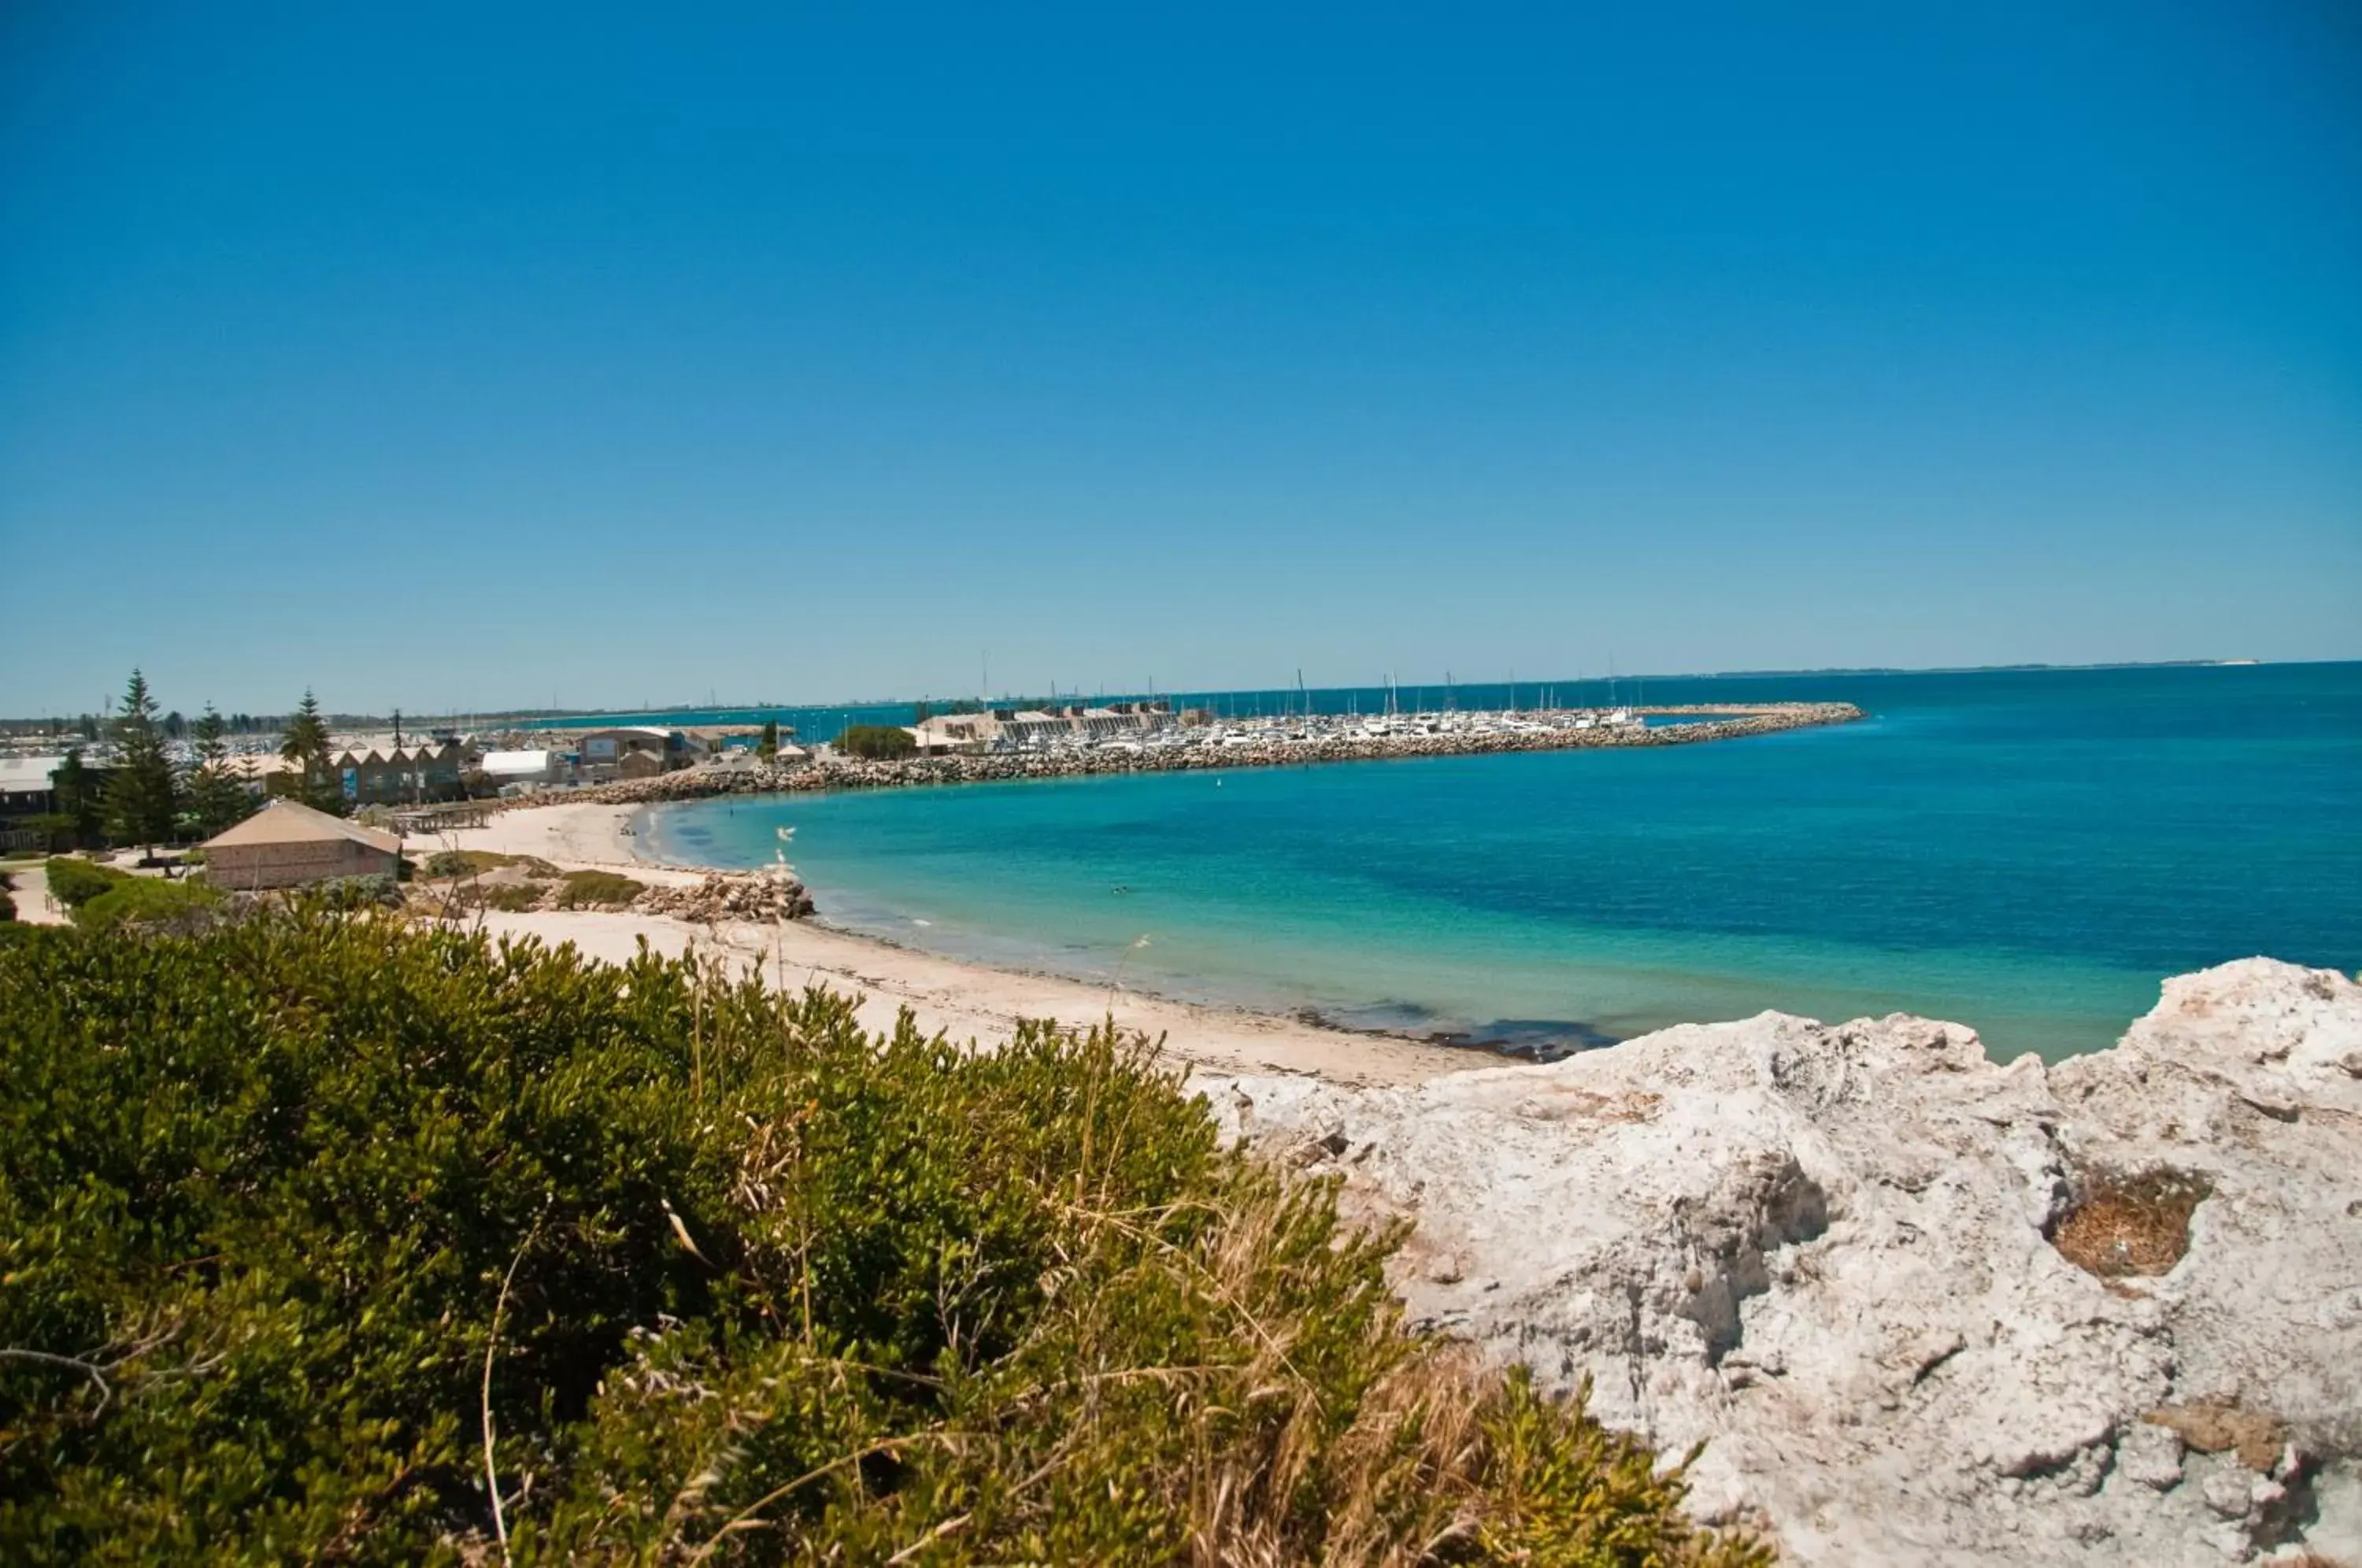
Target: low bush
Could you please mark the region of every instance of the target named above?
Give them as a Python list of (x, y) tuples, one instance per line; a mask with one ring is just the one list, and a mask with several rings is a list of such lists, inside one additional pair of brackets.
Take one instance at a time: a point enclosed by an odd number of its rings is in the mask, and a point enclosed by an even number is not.
[(532, 882), (485, 885), (476, 891), (475, 899), (485, 908), (504, 912), (521, 912), (540, 909), (547, 895), (546, 889)]
[(224, 899), (219, 891), (201, 883), (126, 877), (108, 889), (72, 911), (74, 923), (95, 930), (129, 922), (144, 925), (182, 925), (191, 922), (209, 920)]
[(46, 861), (46, 875), (50, 896), (66, 909), (72, 911), (123, 883), (133, 880), (128, 874), (80, 858), (59, 856)]
[(331, 910), (348, 911), (368, 907), (393, 908), (401, 905), (402, 896), (397, 879), (392, 875), (373, 874), (326, 879), (314, 886), (309, 892)]
[(537, 856), (515, 855), (482, 850), (445, 850), (432, 856), (425, 862), (425, 874), (432, 878), (452, 878), (471, 876), (512, 866), (521, 867), (526, 876), (540, 878), (555, 878), (560, 874), (554, 865)]
[(841, 733), (833, 743), (835, 749), (848, 756), (870, 759), (895, 759), (912, 756), (917, 748), (916, 739), (907, 731), (898, 725), (851, 725)]
[(645, 884), (622, 874), (599, 870), (579, 870), (566, 873), (560, 879), (556, 900), (559, 909), (628, 907), (645, 889)]
[(1760, 1564), (1761, 1549), (1694, 1529), (1645, 1449), (1404, 1329), (1382, 1272), (1393, 1238), (1346, 1230), (1327, 1185), (1303, 1183), (1222, 1146), (1205, 1108), (1136, 1043), (1027, 1026), (998, 1052), (971, 1053), (916, 1031), (866, 1036), (848, 999), (814, 990), (794, 998), (649, 953), (617, 968), (546, 949), (302, 907), (173, 938), (69, 931), (0, 944), (0, 1561), (377, 1562)]

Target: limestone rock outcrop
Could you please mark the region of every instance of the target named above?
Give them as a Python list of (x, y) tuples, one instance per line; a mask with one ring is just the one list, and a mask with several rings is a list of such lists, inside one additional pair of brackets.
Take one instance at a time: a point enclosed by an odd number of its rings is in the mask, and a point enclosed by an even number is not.
[(1343, 1178), (1349, 1206), (1414, 1220), (1396, 1277), (1411, 1315), (1567, 1391), (1589, 1379), (1594, 1411), (1676, 1457), (1699, 1443), (1692, 1506), (1706, 1519), (1762, 1524), (1794, 1562), (1827, 1564), (2216, 1564), (2312, 1551), (2362, 1566), (2362, 988), (2345, 977), (2254, 958), (2176, 979), (2115, 1048), (2047, 1067), (2032, 1055), (1997, 1065), (1967, 1028), (1900, 1016), (1828, 1026), (1781, 1015), (1671, 1030), (1547, 1066), (1479, 1070), (1410, 1088), (1354, 1089), (1275, 1076), (1199, 1080), (1218, 1115), (1263, 1151)]
[(750, 921), (760, 922), (808, 919), (814, 911), (813, 901), (801, 881), (789, 875), (760, 870), (745, 874), (709, 873), (693, 884), (653, 886), (640, 895), (635, 906), (642, 911), (707, 924)]

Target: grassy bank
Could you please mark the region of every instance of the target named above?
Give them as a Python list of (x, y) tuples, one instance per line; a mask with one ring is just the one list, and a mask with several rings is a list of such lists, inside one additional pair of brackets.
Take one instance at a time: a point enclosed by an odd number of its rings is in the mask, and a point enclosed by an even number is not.
[(971, 1056), (914, 1032), (865, 1036), (840, 997), (782, 997), (653, 956), (618, 969), (369, 915), (262, 914), (164, 937), (124, 927), (13, 933), (0, 958), (0, 1556), (13, 1562), (177, 1560), (1743, 1563), (1755, 1550), (1693, 1531), (1645, 1452), (1403, 1330), (1381, 1271), (1393, 1238), (1348, 1232), (1330, 1193), (1220, 1146), (1202, 1106), (1136, 1043), (1026, 1028), (999, 1052)]

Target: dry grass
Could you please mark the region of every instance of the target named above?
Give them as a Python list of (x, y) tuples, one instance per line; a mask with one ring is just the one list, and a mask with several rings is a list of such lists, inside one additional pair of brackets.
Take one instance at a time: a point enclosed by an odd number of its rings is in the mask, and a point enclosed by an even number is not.
[(2051, 1237), (2054, 1246), (2070, 1262), (2103, 1279), (2167, 1274), (2187, 1252), (2191, 1216), (2211, 1190), (2201, 1178), (2172, 1171), (2155, 1171), (2126, 1178), (2103, 1177), (2089, 1183)]
[(592, 908), (616, 908), (629, 906), (646, 889), (643, 883), (622, 874), (600, 870), (579, 870), (564, 874), (555, 900), (560, 909)]

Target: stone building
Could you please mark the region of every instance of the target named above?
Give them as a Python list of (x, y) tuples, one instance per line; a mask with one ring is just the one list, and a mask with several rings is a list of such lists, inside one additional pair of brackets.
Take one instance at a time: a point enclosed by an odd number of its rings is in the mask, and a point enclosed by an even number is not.
[(402, 841), (395, 834), (361, 826), (290, 800), (279, 799), (204, 845), (206, 881), (216, 887), (232, 891), (281, 889), (346, 877), (398, 874)]

